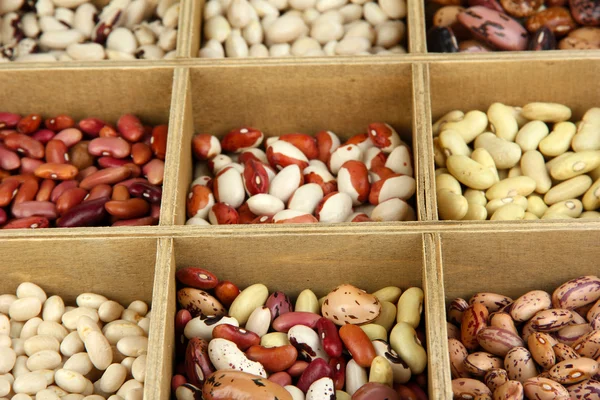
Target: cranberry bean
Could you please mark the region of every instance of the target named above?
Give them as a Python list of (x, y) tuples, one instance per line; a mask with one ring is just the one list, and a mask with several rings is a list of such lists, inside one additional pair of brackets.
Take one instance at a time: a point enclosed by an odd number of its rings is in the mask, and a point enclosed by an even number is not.
[(279, 140), (285, 141), (292, 144), (300, 150), (310, 160), (319, 158), (319, 150), (317, 145), (317, 141), (315, 138), (305, 134), (297, 133), (293, 133), (289, 134), (285, 134), (279, 137)]
[(150, 215), (149, 217), (145, 217), (133, 219), (122, 220), (114, 222), (111, 226), (115, 227), (124, 226), (147, 226), (158, 225), (159, 219)]
[[(216, 325), (212, 332), (213, 338), (222, 338), (234, 342), (240, 350), (245, 351), (249, 348), (256, 346), (260, 343), (260, 337), (255, 333), (251, 331), (228, 324)], [(258, 359), (253, 361), (259, 361)], [(265, 366), (267, 370), (269, 369)]]
[(3, 225), (7, 220), (7, 216), (6, 212), (2, 209), (0, 207), (0, 225)]
[(120, 159), (112, 157), (104, 156), (106, 157), (102, 157), (98, 158), (97, 163), (101, 168), (110, 168), (124, 166), (128, 163), (128, 159)]
[(73, 128), (69, 128), (61, 131), (54, 137), (54, 139), (63, 141), (67, 146), (67, 147), (71, 147), (78, 143), (82, 140), (82, 133), (79, 129)]
[(337, 357), (329, 359), (329, 365), (332, 370), (332, 377), (336, 390), (342, 390), (345, 384), (346, 366), (346, 362), (344, 357)]
[(139, 141), (142, 137), (144, 133), (144, 127), (139, 119), (135, 116), (131, 114), (127, 114), (120, 117), (117, 123), (117, 127), (122, 136), (126, 139), (131, 142), (135, 142)]
[(58, 219), (57, 224), (58, 227), (73, 227), (96, 226), (102, 224), (108, 216), (104, 206), (109, 199), (106, 197), (84, 202), (72, 208), (60, 218)]
[(219, 281), (217, 277), (212, 273), (206, 270), (201, 268), (192, 267), (180, 268), (182, 269), (177, 270), (176, 275), (177, 280), (184, 285), (199, 289), (209, 290), (214, 288), (218, 285)]
[(346, 324), (340, 328), (339, 335), (345, 346), (349, 350), (357, 364), (365, 368), (370, 367), (372, 360), (376, 357), (376, 353), (371, 341), (364, 331), (357, 325)]
[(150, 209), (149, 203), (142, 199), (136, 198), (131, 198), (133, 199), (123, 200), (124, 201), (113, 200), (106, 203), (105, 207), (109, 214), (122, 219), (129, 219), (140, 218), (147, 215)]
[(50, 130), (55, 132), (59, 132), (65, 129), (74, 127), (75, 123), (74, 119), (66, 115), (62, 114), (55, 117), (51, 118), (45, 120), (45, 124), (46, 128)]
[(28, 135), (33, 133), (38, 130), (43, 118), (38, 114), (30, 114), (21, 119), (18, 123), (16, 127), (18, 132)]
[(21, 165), (21, 161), (18, 155), (14, 152), (1, 145), (0, 146), (0, 168), (8, 171), (18, 169)]
[(153, 159), (143, 167), (142, 171), (147, 178), (150, 183), (156, 185), (162, 184), (164, 175), (164, 161), (157, 159)]
[(95, 157), (88, 153), (88, 149), (89, 141), (82, 141), (72, 146), (69, 150), (69, 157), (70, 163), (80, 170), (87, 168), (93, 165), (95, 161)]
[(111, 197), (111, 200), (115, 200), (119, 201), (128, 200), (130, 197), (128, 189), (125, 186), (121, 185), (116, 185), (113, 189)]
[(262, 142), (264, 135), (260, 130), (248, 127), (244, 127), (232, 130), (221, 139), (221, 147), (224, 151), (237, 153), (249, 148), (258, 147)]
[(51, 194), (54, 189), (56, 185), (56, 181), (49, 179), (45, 179), (41, 184), (37, 194), (35, 200), (41, 202), (50, 200)]
[(150, 147), (143, 143), (139, 142), (132, 145), (131, 151), (131, 155), (133, 162), (137, 165), (143, 165), (149, 162), (152, 158), (152, 151)]
[(225, 203), (216, 203), (210, 210), (208, 214), (209, 220), (211, 224), (216, 225), (237, 224), (239, 216), (237, 212), (234, 208), (230, 206)]
[(100, 184), (115, 184), (123, 181), (130, 176), (131, 172), (128, 168), (124, 167), (116, 167), (114, 168), (108, 168), (97, 172), (85, 178), (80, 182), (80, 186), (85, 189), (88, 190)]
[(98, 156), (108, 156), (121, 159), (129, 156), (131, 152), (131, 145), (123, 139), (119, 137), (99, 137), (91, 141), (88, 146), (88, 152), (93, 155)]
[(160, 125), (153, 128), (152, 132), (151, 141), (150, 140), (152, 151), (157, 158), (161, 160), (165, 160), (166, 154), (167, 145), (168, 127), (167, 125)]
[(11, 113), (5, 112), (0, 112), (0, 127), (1, 129), (8, 128), (12, 128), (16, 127), (21, 118), (22, 117), (18, 114)]
[(252, 221), (258, 217), (250, 211), (249, 207), (247, 202), (241, 206), (237, 209), (239, 216), (238, 223), (241, 224), (248, 224), (252, 223)]
[(57, 209), (54, 203), (47, 201), (27, 201), (17, 204), (12, 207), (12, 214), (17, 218), (25, 218), (34, 216), (47, 218), (49, 220), (55, 220), (58, 216)]
[(46, 145), (46, 151), (45, 157), (47, 163), (62, 164), (69, 162), (68, 149), (64, 142), (60, 140), (53, 139), (49, 141)]
[(142, 198), (153, 204), (158, 204), (161, 202), (162, 194), (162, 189), (158, 187), (148, 184), (140, 182), (137, 182), (132, 184), (129, 188), (129, 194), (134, 197)]
[(33, 175), (36, 169), (45, 163), (41, 160), (39, 160), (27, 157), (25, 157), (20, 160), (21, 162), (21, 168), (19, 169), (19, 173), (23, 175)]
[(42, 144), (46, 144), (56, 136), (55, 132), (52, 131), (47, 129), (42, 129), (37, 131), (31, 136), (31, 137), (36, 140), (42, 143)]
[(25, 201), (30, 201), (34, 200), (39, 188), (39, 184), (37, 180), (33, 178), (24, 181), (19, 188), (17, 193), (14, 198), (14, 204), (18, 204)]
[(288, 332), (290, 328), (296, 325), (302, 325), (307, 326), (314, 329), (316, 327), (318, 320), (322, 317), (318, 314), (307, 312), (289, 312), (279, 316), (276, 320), (274, 320), (272, 325), (273, 329), (279, 332)]
[(79, 182), (81, 181), (92, 174), (98, 171), (98, 168), (94, 166), (90, 166), (84, 169), (79, 172), (75, 179)]
[(323, 317), (318, 320), (316, 326), (324, 349), (327, 354), (331, 357), (341, 357), (343, 348), (336, 326), (333, 322), (328, 319)]
[(72, 208), (82, 203), (85, 198), (89, 192), (81, 188), (72, 188), (67, 190), (57, 199), (56, 204), (56, 208), (59, 214), (63, 215)]
[(269, 375), (268, 380), (269, 380), (278, 384), (283, 387), (287, 386), (292, 384), (292, 378), (287, 372), (281, 371), (282, 372), (277, 372), (273, 374)]
[(317, 358), (312, 361), (304, 371), (300, 377), (296, 386), (305, 393), (307, 392), (311, 384), (321, 378), (326, 377), (331, 377), (332, 372), (330, 367), (324, 359), (320, 358)]
[(10, 221), (5, 225), (4, 225), (3, 229), (28, 229), (49, 228), (49, 221), (47, 218), (34, 216), (35, 217), (29, 217), (25, 218), (17, 219)]
[(71, 180), (75, 178), (79, 172), (76, 167), (69, 164), (47, 163), (43, 164), (35, 170), (35, 176), (44, 179), (67, 180)]
[(99, 119), (95, 118), (87, 118), (79, 121), (79, 129), (89, 136), (96, 137), (98, 136), (100, 131), (106, 124), (105, 122)]
[(4, 143), (7, 148), (23, 154), (26, 156), (31, 157), (36, 159), (40, 159), (44, 158), (44, 147), (42, 143), (26, 135), (19, 133), (12, 133), (4, 138)]
[(263, 193), (268, 193), (269, 187), (269, 177), (265, 166), (262, 162), (253, 160), (252, 159), (244, 164), (243, 183), (247, 193), (252, 196)]
[(106, 197), (110, 198), (112, 196), (112, 192), (113, 190), (112, 186), (106, 184), (102, 184), (94, 187), (89, 191), (89, 195), (88, 196), (84, 201), (89, 201), (102, 197)]
[(62, 194), (67, 190), (76, 187), (78, 187), (78, 182), (74, 180), (69, 180), (71, 181), (64, 181), (58, 184), (53, 190), (51, 194), (50, 201), (51, 201), (55, 203)]
[(215, 288), (215, 295), (220, 302), (226, 307), (229, 307), (237, 297), (239, 295), (240, 291), (236, 285), (229, 281), (220, 281)]

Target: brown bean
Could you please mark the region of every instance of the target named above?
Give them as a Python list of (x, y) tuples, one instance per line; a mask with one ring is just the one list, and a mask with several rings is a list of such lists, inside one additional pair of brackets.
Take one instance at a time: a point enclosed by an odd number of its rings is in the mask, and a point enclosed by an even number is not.
[(131, 196), (141, 198), (146, 200), (153, 204), (158, 204), (161, 202), (162, 194), (162, 188), (158, 187), (145, 183), (137, 182), (132, 184), (129, 188), (129, 193)]
[(167, 147), (168, 125), (160, 125), (153, 128), (152, 132), (151, 143), (152, 150), (155, 156), (161, 160), (165, 160)]
[(79, 171), (74, 165), (67, 164), (45, 163), (39, 167), (35, 171), (35, 176), (43, 179), (66, 180), (70, 180), (74, 179), (77, 175)]
[(85, 199), (88, 194), (88, 191), (81, 188), (72, 188), (67, 190), (57, 199), (56, 203), (56, 207), (59, 214), (63, 215), (72, 208), (80, 204)]
[(38, 114), (31, 114), (22, 118), (18, 123), (16, 127), (18, 132), (20, 132), (24, 134), (29, 135), (33, 133), (38, 130), (43, 118)]
[(143, 165), (147, 163), (151, 160), (152, 156), (152, 151), (150, 147), (143, 143), (139, 142), (132, 145), (131, 154), (133, 161), (136, 165)]
[(91, 189), (88, 196), (84, 201), (90, 201), (98, 198), (105, 197), (109, 198), (112, 196), (112, 192), (113, 190), (112, 186), (105, 184), (101, 184), (96, 186)]
[(531, 33), (534, 33), (544, 26), (550, 29), (555, 35), (560, 36), (567, 34), (578, 26), (573, 19), (568, 9), (563, 7), (551, 7), (540, 11), (528, 18), (526, 25), (527, 30)]
[(142, 169), (139, 166), (135, 164), (130, 162), (123, 165), (125, 167), (131, 170), (131, 177), (134, 178), (140, 177), (142, 173)]
[(19, 133), (12, 133), (4, 138), (4, 144), (8, 149), (13, 150), (26, 156), (31, 157), (36, 159), (40, 159), (44, 158), (45, 151), (44, 147), (42, 143), (26, 135)]
[(65, 143), (60, 140), (53, 139), (49, 141), (46, 145), (46, 153), (45, 155), (47, 163), (60, 164), (64, 164), (69, 162), (68, 149)]
[(77, 182), (80, 182), (87, 177), (94, 173), (98, 171), (97, 167), (92, 165), (84, 169), (79, 172), (75, 179), (76, 179)]
[(106, 125), (100, 129), (99, 133), (99, 137), (104, 138), (115, 137), (119, 137), (118, 133), (113, 127), (109, 125)]
[(17, 218), (25, 218), (34, 216), (47, 218), (49, 220), (55, 220), (58, 216), (56, 207), (54, 203), (47, 201), (26, 201), (21, 203), (16, 204), (12, 207), (12, 211), (13, 215)]
[(40, 202), (45, 201), (49, 201), (51, 196), (51, 194), (56, 185), (56, 181), (49, 179), (45, 179), (47, 180), (42, 181), (35, 200)]
[(105, 157), (100, 157), (97, 161), (98, 165), (102, 168), (107, 168), (118, 167), (126, 165), (128, 161), (127, 159), (120, 159), (108, 156), (103, 156)]
[(130, 176), (131, 172), (128, 168), (124, 167), (118, 167), (114, 168), (109, 168), (102, 170), (98, 171), (83, 179), (80, 183), (80, 187), (88, 190), (99, 184), (115, 184), (121, 182), (126, 179)]
[(88, 149), (89, 141), (82, 141), (72, 146), (69, 150), (69, 157), (70, 163), (80, 170), (82, 170), (93, 165), (96, 158), (90, 154), (89, 155)]
[(34, 200), (39, 188), (39, 184), (36, 179), (32, 178), (27, 180), (22, 183), (17, 193), (14, 198), (14, 204), (18, 204), (22, 202)]
[(4, 207), (10, 204), (17, 193), (20, 185), (19, 181), (13, 180), (9, 180), (0, 184), (0, 207)]
[(122, 219), (130, 219), (139, 218), (145, 216), (149, 212), (150, 208), (149, 204), (145, 200), (136, 198), (120, 201), (116, 200), (110, 201), (105, 204), (105, 207), (109, 214)]
[(116, 185), (113, 189), (112, 193), (111, 200), (120, 201), (128, 200), (130, 197), (129, 191), (126, 186), (120, 185)]

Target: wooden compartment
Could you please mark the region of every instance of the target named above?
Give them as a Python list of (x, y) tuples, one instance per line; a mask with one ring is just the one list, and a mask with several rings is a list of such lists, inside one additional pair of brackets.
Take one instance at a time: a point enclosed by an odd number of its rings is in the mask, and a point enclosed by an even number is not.
[[(229, 234), (222, 235), (204, 234), (183, 235), (172, 239), (160, 239), (159, 252), (156, 279), (162, 282), (160, 309), (165, 311), (165, 317), (158, 334), (153, 338), (152, 357), (157, 363), (148, 372), (146, 393), (156, 399), (169, 399), (170, 381), (174, 359), (174, 318), (176, 311), (175, 270), (188, 266), (204, 267), (215, 273), (220, 279), (231, 280), (242, 289), (254, 283), (264, 283), (271, 290), (281, 290), (293, 298), (303, 289), (311, 288), (320, 298), (337, 285), (349, 282), (371, 292), (389, 285), (397, 285), (404, 289), (411, 286), (421, 286), (429, 299), (430, 291), (437, 291), (436, 284), (428, 285), (427, 266), (431, 261), (427, 259), (425, 250), (426, 246), (420, 233), (408, 231), (398, 235), (373, 234), (356, 237), (341, 233), (326, 235), (293, 233), (284, 235), (270, 234), (252, 237)], [(431, 399), (439, 399), (445, 389), (439, 385), (438, 352), (434, 350), (439, 348), (439, 323), (430, 311), (433, 305), (426, 301), (425, 316), (429, 362), (429, 391)]]

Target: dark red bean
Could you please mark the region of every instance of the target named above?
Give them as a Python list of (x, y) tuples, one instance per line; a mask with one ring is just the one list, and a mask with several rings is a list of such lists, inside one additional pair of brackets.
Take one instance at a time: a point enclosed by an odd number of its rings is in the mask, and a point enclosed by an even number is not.
[(129, 192), (131, 196), (135, 197), (142, 198), (153, 204), (160, 204), (162, 197), (162, 188), (146, 183), (141, 182), (137, 182), (132, 184), (129, 188)]
[(110, 199), (107, 197), (104, 197), (96, 199), (90, 201), (84, 202), (72, 208), (57, 221), (57, 227), (79, 227), (96, 226), (100, 225), (106, 221), (108, 214), (105, 209), (105, 205)]

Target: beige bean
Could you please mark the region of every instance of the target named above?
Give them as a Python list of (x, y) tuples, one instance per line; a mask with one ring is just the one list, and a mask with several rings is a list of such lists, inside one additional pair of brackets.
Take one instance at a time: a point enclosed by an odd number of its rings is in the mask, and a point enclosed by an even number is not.
[(575, 153), (571, 152), (566, 152), (546, 162), (546, 168), (549, 173), (554, 165), (559, 162), (563, 159)]
[(457, 131), (446, 129), (439, 134), (439, 143), (442, 149), (447, 157), (453, 155), (458, 155), (471, 156), (472, 151), (469, 147), (465, 142), (462, 136)]
[(515, 204), (519, 206), (525, 210), (528, 204), (527, 200), (524, 196), (516, 195), (516, 196), (494, 199), (488, 202), (485, 208), (486, 208), (487, 214), (491, 216), (500, 208), (508, 204)]
[(516, 204), (508, 204), (501, 207), (492, 215), (491, 220), (521, 220), (524, 218), (525, 210), (524, 208)]
[(590, 177), (586, 175), (581, 175), (560, 183), (549, 190), (544, 197), (545, 204), (551, 205), (559, 202), (565, 200), (576, 198), (585, 193), (592, 185), (592, 181)]
[(536, 183), (532, 178), (525, 176), (518, 176), (520, 177), (507, 178), (495, 184), (486, 191), (486, 197), (490, 200), (501, 198), (516, 196), (516, 195), (527, 196), (531, 194), (536, 189)]
[(142, 355), (137, 357), (133, 363), (131, 367), (131, 374), (136, 381), (143, 383), (145, 382), (145, 378), (147, 362), (147, 355)]
[(42, 313), (42, 319), (45, 321), (50, 321), (60, 323), (62, 316), (64, 313), (65, 307), (64, 302), (62, 298), (58, 296), (50, 296), (44, 303)]
[(531, 195), (527, 197), (527, 206), (526, 211), (540, 218), (542, 217), (548, 208), (548, 207), (544, 201), (539, 195), (535, 194), (531, 194)]
[(35, 297), (39, 299), (42, 304), (47, 300), (47, 296), (44, 290), (39, 286), (33, 283), (29, 282), (23, 282), (17, 287), (16, 294), (18, 298)]
[(0, 347), (12, 347), (12, 340), (8, 334), (0, 334)]
[(468, 209), (466, 214), (465, 215), (462, 219), (463, 220), (486, 220), (488, 215), (488, 213), (485, 207), (479, 204), (477, 204), (469, 203)]
[(87, 316), (96, 322), (99, 322), (98, 310), (92, 308), (86, 307), (79, 307), (72, 310), (65, 312), (62, 317), (62, 321), (66, 328), (74, 331), (77, 327), (77, 322), (81, 316)]
[(9, 314), (10, 318), (21, 322), (29, 320), (37, 316), (41, 312), (42, 304), (38, 297), (27, 297), (25, 298), (18, 299), (11, 304), (9, 310)]
[(583, 210), (583, 206), (581, 201), (577, 199), (571, 199), (567, 200), (561, 201), (550, 206), (546, 212), (542, 217), (543, 220), (546, 215), (557, 214), (566, 216), (572, 218), (578, 218), (581, 214)]
[(462, 120), (453, 122), (449, 121), (444, 124), (443, 130), (456, 130), (463, 138), (463, 139), (467, 144), (472, 142), (477, 136), (484, 132), (488, 124), (488, 119), (485, 113), (477, 110), (470, 111), (465, 114)]
[(369, 338), (371, 341), (379, 339), (380, 340), (386, 340), (388, 336), (386, 329), (382, 326), (377, 324), (371, 323), (372, 324), (361, 325), (360, 327), (363, 331)]
[(592, 211), (598, 209), (600, 206), (600, 179), (595, 181), (585, 193), (582, 199), (584, 209), (588, 211)]
[(129, 336), (121, 339), (117, 344), (117, 348), (122, 355), (136, 357), (147, 353), (148, 345), (148, 338), (144, 336)]
[(489, 168), (466, 156), (458, 155), (452, 155), (447, 158), (446, 163), (448, 169), (453, 176), (459, 181), (465, 185), (474, 189), (489, 189), (496, 181), (496, 177)]
[(143, 389), (143, 384), (142, 384), (134, 379), (133, 379), (126, 381), (117, 392), (117, 395), (126, 398), (128, 393), (133, 390), (138, 389)]
[(535, 150), (530, 150), (523, 154), (520, 165), (523, 175), (527, 176), (533, 179), (536, 185), (535, 190), (537, 193), (544, 194), (552, 187), (552, 181), (545, 166), (544, 156), (539, 152)]
[(124, 320), (132, 322), (137, 324), (143, 317), (133, 310), (127, 309), (123, 310), (123, 311), (121, 315), (121, 319)]
[(114, 393), (122, 386), (125, 381), (127, 377), (127, 368), (120, 364), (112, 364), (107, 368), (99, 382), (99, 386), (102, 391), (108, 394)]
[(73, 355), (66, 360), (63, 366), (63, 369), (77, 372), (82, 375), (85, 376), (91, 372), (93, 368), (93, 365), (87, 353), (81, 352)]
[(34, 395), (40, 391), (46, 389), (48, 385), (45, 375), (39, 371), (29, 372), (22, 374), (16, 378), (12, 386), (14, 392), (18, 394), (25, 394)]
[(595, 169), (600, 166), (600, 151), (584, 151), (575, 153), (563, 158), (552, 165), (550, 172), (553, 178), (559, 180), (565, 180), (588, 172)]
[(60, 351), (63, 355), (68, 357), (72, 356), (77, 353), (84, 351), (85, 347), (83, 342), (80, 338), (78, 332), (75, 331), (68, 334), (65, 338), (60, 345)]
[(464, 119), (464, 113), (459, 110), (453, 110), (444, 115), (434, 122), (433, 127), (432, 125), (433, 136), (436, 137), (440, 134), (441, 131), (444, 127), (446, 123), (451, 122), (456, 122), (460, 121)]
[(414, 328), (417, 328), (419, 324), (423, 307), (424, 294), (422, 289), (417, 287), (412, 287), (403, 292), (398, 301), (397, 308), (397, 322), (406, 322)]
[(278, 347), (283, 346), (289, 344), (288, 334), (280, 332), (273, 332), (265, 334), (261, 338), (261, 346), (270, 348), (271, 347)]
[(483, 148), (479, 148), (472, 151), (471, 158), (475, 161), (486, 167), (491, 171), (495, 178), (495, 181), (498, 182), (499, 181), (498, 172), (493, 158), (487, 150)]
[(26, 365), (28, 357), (26, 356), (17, 356), (16, 360), (13, 367), (12, 372), (13, 376), (16, 378), (22, 375), (30, 372), (27, 367)]
[(373, 324), (381, 325), (388, 333), (391, 329), (396, 322), (397, 310), (396, 306), (392, 302), (386, 301), (381, 301), (380, 299), (381, 303), (381, 310), (379, 315), (373, 322)]
[(544, 122), (537, 120), (528, 122), (528, 123), (520, 129), (516, 137), (516, 142), (521, 148), (523, 152), (532, 150), (536, 150), (541, 140), (545, 138), (549, 134), (549, 130), (547, 126)]
[(374, 382), (383, 384), (391, 387), (393, 384), (393, 373), (391, 364), (389, 363), (387, 359), (381, 356), (376, 356), (373, 360), (371, 364), (369, 375), (369, 382)]
[(534, 102), (528, 104), (523, 107), (521, 112), (524, 117), (531, 120), (537, 120), (545, 122), (560, 122), (569, 120), (571, 117), (571, 109), (559, 103), (539, 102)]
[(86, 307), (94, 309), (98, 309), (105, 302), (109, 300), (106, 297), (98, 294), (92, 293), (82, 293), (76, 297), (76, 302), (79, 307)]
[(490, 132), (486, 132), (476, 137), (474, 145), (475, 149), (482, 148), (486, 149), (491, 155), (498, 170), (511, 168), (519, 163), (522, 152), (521, 147), (517, 144), (498, 137)]
[(483, 383), (475, 379), (469, 378), (458, 378), (452, 380), (452, 388), (453, 394), (455, 399), (478, 399), (482, 396), (487, 396), (488, 399), (491, 398), (491, 392), (489, 388)]
[(90, 359), (95, 367), (100, 370), (105, 370), (112, 363), (113, 357), (112, 348), (111, 350), (110, 344), (106, 337), (101, 332), (93, 331), (87, 335), (84, 343)]
[(25, 339), (27, 339), (37, 335), (38, 329), (42, 322), (43, 322), (40, 318), (36, 317), (27, 321), (23, 326), (20, 334), (20, 338)]
[(295, 306), (294, 311), (299, 311), (315, 313), (319, 313), (320, 309), (317, 297), (311, 289), (304, 289), (298, 296)]
[(6, 334), (10, 335), (13, 321), (10, 320), (6, 315), (0, 314), (0, 334)]
[(264, 305), (269, 295), (268, 288), (262, 284), (255, 284), (246, 288), (239, 294), (231, 305), (229, 311), (230, 316), (236, 319), (242, 325), (246, 323), (249, 316), (255, 308)]
[(31, 371), (35, 371), (45, 369), (50, 369), (52, 370), (59, 366), (62, 360), (61, 355), (56, 351), (48, 350), (44, 350), (36, 353), (30, 356), (27, 361), (27, 368)]
[(8, 315), (10, 307), (10, 305), (18, 298), (14, 295), (10, 294), (3, 294), (5, 295), (0, 295), (0, 313)]
[(506, 177), (510, 178), (514, 177), (523, 176), (524, 174), (520, 165), (516, 165), (508, 170), (508, 176)]
[(150, 335), (149, 334), (151, 320), (148, 318), (144, 317), (138, 322), (138, 326), (142, 328), (146, 336)]
[(487, 203), (487, 199), (485, 196), (485, 192), (481, 190), (469, 189), (467, 189), (464, 193), (463, 195), (467, 200), (469, 204), (477, 204), (485, 207)]
[(101, 332), (97, 322), (85, 315), (79, 318), (77, 324), (77, 332), (81, 340), (84, 342), (88, 334), (92, 331), (96, 331)]
[(514, 141), (519, 128), (513, 107), (510, 107), (500, 103), (494, 103), (488, 108), (487, 115), (491, 130), (500, 138), (510, 141)]
[(571, 145), (576, 152), (587, 150), (600, 150), (600, 108), (590, 108), (584, 115), (577, 128), (577, 132), (573, 138)]
[(542, 154), (548, 157), (554, 157), (562, 154), (569, 150), (572, 140), (575, 135), (577, 128), (572, 122), (560, 122), (554, 125), (551, 133), (539, 142), (539, 149)]
[(84, 376), (77, 372), (69, 370), (63, 369), (58, 369), (55, 374), (55, 380), (57, 385), (62, 389), (68, 392), (78, 394), (82, 393), (85, 391), (87, 384), (87, 380)]
[(439, 137), (437, 137), (433, 139), (434, 152), (434, 160), (436, 167), (441, 168), (447, 167), (446, 166), (446, 157), (445, 153), (441, 147), (439, 139)]
[(580, 219), (593, 219), (600, 218), (600, 212), (594, 211), (585, 211), (580, 215)]
[(13, 368), (16, 362), (17, 356), (14, 350), (10, 347), (2, 346), (0, 349), (0, 374), (5, 374), (10, 372)]
[(394, 286), (388, 286), (378, 290), (371, 294), (382, 302), (389, 302), (395, 304), (398, 300), (403, 291), (398, 287)]
[(460, 220), (468, 213), (469, 204), (464, 196), (456, 194), (447, 189), (437, 190), (437, 197), (439, 217), (443, 220)]
[(47, 335), (37, 335), (32, 337), (25, 340), (24, 345), (24, 351), (27, 356), (31, 356), (36, 353), (41, 351), (48, 350), (58, 352), (60, 345), (59, 341), (55, 337)]
[(39, 324), (37, 331), (37, 335), (42, 335), (51, 336), (55, 338), (61, 343), (69, 333), (65, 327), (56, 322), (50, 321), (44, 321)]
[(135, 311), (137, 314), (143, 317), (144, 315), (145, 317), (148, 312), (148, 306), (144, 301), (138, 300), (136, 300), (129, 304), (128, 309)]
[(116, 345), (119, 340), (125, 337), (130, 336), (144, 336), (144, 331), (136, 324), (132, 322), (123, 320), (116, 320), (107, 324), (102, 330), (103, 334), (105, 335), (111, 345)]
[(436, 168), (435, 171), (435, 176), (437, 177), (438, 175), (445, 174), (449, 174), (449, 171), (444, 167), (442, 168)]
[(436, 176), (436, 190), (446, 189), (458, 195), (462, 195), (462, 189), (460, 183), (452, 175), (448, 174), (441, 174)]
[(109, 300), (101, 304), (98, 309), (98, 314), (100, 320), (106, 323), (114, 321), (119, 319), (124, 309), (124, 307), (118, 303), (114, 301)]

